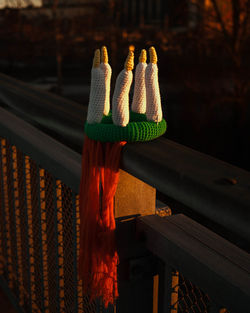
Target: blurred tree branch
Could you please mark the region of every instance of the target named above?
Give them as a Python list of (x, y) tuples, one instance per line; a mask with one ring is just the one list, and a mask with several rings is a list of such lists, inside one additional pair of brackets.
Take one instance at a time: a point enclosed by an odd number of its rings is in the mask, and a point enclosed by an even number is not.
[(54, 32), (56, 47), (56, 54), (57, 74), (57, 93), (60, 94), (62, 93), (62, 42), (61, 44), (62, 36), (60, 26), (60, 18), (58, 13), (58, 9), (59, 1), (57, 0), (53, 0), (52, 9), (52, 14), (54, 22)]
[(249, 53), (250, 31), (250, 0), (230, 0), (226, 1), (220, 0), (192, 0), (193, 5), (197, 6), (200, 13), (200, 20), (202, 20), (200, 27), (199, 34), (204, 34), (197, 39), (197, 45), (203, 44), (202, 45), (208, 52), (214, 45), (214, 55), (219, 49), (219, 53), (223, 55), (223, 50), (225, 56), (231, 60), (230, 73), (226, 79), (229, 80), (231, 77), (233, 84), (233, 91), (232, 100), (238, 103), (245, 103), (244, 106), (246, 106), (246, 95), (249, 91), (249, 75), (244, 66), (247, 54)]

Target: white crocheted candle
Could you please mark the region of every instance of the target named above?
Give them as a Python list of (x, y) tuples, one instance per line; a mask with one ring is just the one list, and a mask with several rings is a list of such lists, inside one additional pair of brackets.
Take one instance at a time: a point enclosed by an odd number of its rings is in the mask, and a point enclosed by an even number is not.
[(132, 106), (131, 108), (133, 112), (140, 113), (145, 113), (146, 111), (146, 97), (145, 76), (145, 70), (147, 66), (146, 61), (146, 50), (143, 49), (139, 58), (139, 62), (136, 67), (135, 76), (134, 92), (133, 97)]
[(87, 122), (90, 124), (96, 123), (100, 123), (103, 117), (104, 108), (105, 100), (105, 77), (104, 72), (100, 67), (100, 51), (99, 49), (95, 51), (95, 54), (93, 62), (93, 66), (91, 72), (91, 80), (90, 95), (88, 109), (87, 118)]
[(112, 116), (113, 122), (115, 125), (125, 127), (129, 122), (129, 91), (132, 83), (133, 77), (132, 68), (133, 70), (133, 63), (134, 55), (132, 51), (129, 51), (129, 55), (128, 56), (125, 64), (125, 68), (121, 71), (117, 78), (114, 92), (112, 102)]
[(110, 86), (112, 70), (111, 67), (108, 63), (108, 56), (107, 49), (104, 45), (101, 50), (101, 61), (100, 68), (103, 70), (105, 78), (105, 99), (103, 115), (108, 115), (110, 110)]
[(162, 114), (161, 99), (158, 79), (158, 75), (157, 56), (154, 47), (151, 47), (149, 50), (150, 58), (150, 62), (147, 66), (145, 72), (146, 95), (147, 100), (146, 109), (146, 114), (148, 121), (159, 122), (162, 120)]

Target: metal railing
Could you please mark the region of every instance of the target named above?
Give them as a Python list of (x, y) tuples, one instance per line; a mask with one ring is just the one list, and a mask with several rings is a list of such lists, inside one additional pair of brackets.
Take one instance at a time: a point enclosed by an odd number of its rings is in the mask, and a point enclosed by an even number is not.
[[(250, 192), (250, 174), (246, 171), (166, 139), (162, 138), (150, 142), (126, 145), (123, 152), (122, 167), (125, 171), (154, 187), (160, 192), (177, 201), (186, 207), (184, 212), (189, 212), (188, 207), (191, 211), (192, 219), (198, 214), (211, 229), (221, 234), (238, 245), (249, 251), (250, 241), (250, 229), (248, 221), (250, 220)], [(75, 151), (81, 154), (83, 141), (83, 127), (86, 116), (86, 107), (49, 93), (35, 89), (24, 83), (0, 73), (0, 98), (8, 110), (37, 127)]]
[[(92, 312), (105, 311), (100, 303), (89, 303), (88, 299), (81, 294), (81, 284), (77, 277), (77, 259), (79, 240), (78, 192), (80, 179), (81, 155), (60, 143), (7, 111), (0, 109), (0, 135), (1, 139), (0, 186), (1, 199), (0, 224), (0, 263), (1, 285), (12, 294), (19, 312)], [(225, 308), (232, 312), (250, 312), (249, 271), (250, 258), (248, 254), (214, 233), (185, 216), (177, 214), (169, 217), (147, 216), (127, 222), (126, 233), (122, 230), (119, 235), (126, 238), (128, 245), (136, 244), (138, 252), (143, 245), (143, 256), (134, 258), (128, 261), (128, 273), (125, 279), (121, 278), (120, 293), (123, 299), (123, 306), (118, 302), (116, 308), (117, 312), (182, 312), (227, 312)], [(127, 145), (123, 157), (123, 169), (152, 185), (165, 194), (189, 206), (227, 228), (231, 227), (233, 235), (249, 243), (249, 233), (247, 217), (249, 204), (249, 173), (171, 142), (164, 139), (146, 144)], [(238, 182), (236, 186), (220, 184), (220, 178), (237, 177)], [(140, 295), (131, 300), (124, 290), (128, 289), (142, 291)], [(75, 147), (80, 150), (82, 144), (76, 141)], [(108, 311), (113, 312), (114, 308), (109, 306)], [(5, 94), (5, 100), (8, 95), (8, 89)], [(58, 125), (64, 122), (59, 119)]]

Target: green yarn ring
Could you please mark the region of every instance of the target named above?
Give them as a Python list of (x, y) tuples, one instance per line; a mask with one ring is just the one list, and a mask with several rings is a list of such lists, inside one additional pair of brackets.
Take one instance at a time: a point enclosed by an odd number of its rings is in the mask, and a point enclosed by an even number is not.
[(104, 116), (101, 123), (89, 124), (86, 121), (85, 126), (85, 132), (87, 136), (91, 139), (98, 141), (105, 142), (116, 142), (120, 141), (135, 142), (141, 141), (139, 142), (149, 141), (161, 136), (166, 132), (167, 124), (163, 118), (159, 123), (148, 121), (145, 114), (141, 114), (130, 111), (130, 120), (129, 124), (125, 127), (114, 125), (112, 120), (112, 116), (111, 112), (108, 116)]

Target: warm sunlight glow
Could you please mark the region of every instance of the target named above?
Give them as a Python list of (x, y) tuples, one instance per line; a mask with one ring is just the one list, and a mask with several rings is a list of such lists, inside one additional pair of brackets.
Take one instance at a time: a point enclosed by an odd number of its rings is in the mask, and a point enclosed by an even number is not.
[(0, 9), (7, 7), (12, 8), (24, 8), (30, 5), (36, 6), (38, 7), (42, 6), (42, 0), (0, 0)]
[(205, 0), (205, 7), (207, 7), (207, 8), (212, 6), (211, 0)]

